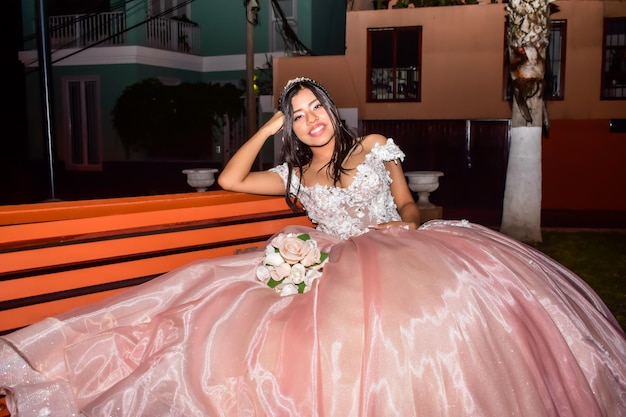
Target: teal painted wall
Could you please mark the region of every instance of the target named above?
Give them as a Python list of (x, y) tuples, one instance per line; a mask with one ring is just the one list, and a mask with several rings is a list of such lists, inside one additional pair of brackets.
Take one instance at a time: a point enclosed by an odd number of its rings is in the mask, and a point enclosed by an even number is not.
[[(95, 76), (99, 78), (101, 104), (101, 132), (103, 161), (125, 160), (125, 151), (111, 124), (110, 115), (115, 102), (127, 86), (147, 78), (156, 77), (165, 77), (183, 82), (207, 82), (232, 83), (241, 88), (245, 86), (246, 73), (245, 69), (199, 72), (136, 64), (118, 64), (114, 65), (53, 66), (52, 74), (53, 84), (53, 122), (54, 134), (57, 141), (63, 141), (62, 122), (63, 113), (62, 102), (62, 81), (64, 77)], [(243, 0), (196, 0), (191, 3), (190, 19), (201, 26), (201, 55), (207, 59), (213, 56), (246, 55), (247, 30), (246, 11)], [(343, 54), (345, 41), (345, 2), (337, 0), (298, 0), (296, 6), (297, 31), (300, 41), (317, 55)], [(31, 157), (36, 159), (45, 158), (46, 146), (43, 125), (39, 72), (37, 68), (26, 67), (26, 95), (27, 109), (29, 150)], [(146, 36), (144, 23), (147, 15), (147, 1), (139, 0), (121, 3), (116, 0), (110, 0), (111, 6), (126, 12), (126, 45), (145, 45)], [(254, 28), (254, 53), (259, 54), (269, 52), (272, 28), (271, 21), (271, 5), (269, 0), (259, 0), (261, 10), (258, 16), (258, 23)], [(36, 17), (34, 1), (22, 1), (23, 28), (25, 39), (23, 50), (37, 50), (37, 39), (34, 22)], [(55, 149), (59, 157), (63, 158), (61, 144), (56, 144)], [(271, 148), (266, 159), (271, 159)]]
[[(192, 3), (192, 20), (202, 23), (202, 56), (232, 55), (245, 53), (247, 45), (247, 31), (246, 10), (242, 1), (196, 1)], [(254, 53), (261, 53), (269, 49), (269, 0), (259, 0), (261, 9), (258, 18), (259, 24), (254, 27)]]
[(297, 7), (296, 15), (297, 23), (297, 34), (300, 41), (316, 55), (343, 55), (345, 50), (346, 2), (334, 0), (297, 0)]
[[(247, 32), (245, 10), (242, 1), (230, 1), (216, 6), (210, 2), (197, 0), (192, 5), (192, 20), (202, 22), (202, 55), (210, 56), (240, 54), (246, 50)], [(345, 25), (346, 3), (338, 0), (298, 0), (296, 5), (297, 33), (299, 40), (316, 55), (342, 55), (345, 50)], [(261, 9), (258, 18), (258, 24), (254, 29), (254, 53), (262, 53), (270, 50), (270, 43), (272, 27), (270, 22), (271, 6), (269, 0), (259, 0)], [(207, 16), (211, 19), (205, 24)]]
[(24, 50), (30, 50), (37, 49), (36, 29), (35, 22), (35, 0), (31, 1), (21, 1), (22, 9), (22, 28), (24, 36)]
[(345, 53), (346, 23), (346, 9), (347, 3), (343, 1), (329, 0), (312, 0), (311, 19), (304, 22), (312, 25), (311, 34), (311, 41), (312, 49), (316, 55), (342, 55)]
[[(214, 56), (240, 54), (245, 52), (247, 35), (245, 7), (243, 1), (223, 0), (197, 0), (191, 3), (191, 14), (190, 19), (200, 24), (202, 31), (201, 48), (203, 56)], [(298, 30), (298, 36), (302, 43), (318, 55), (335, 55), (344, 53), (345, 39), (345, 21), (346, 3), (338, 0), (297, 0), (296, 11)], [(145, 32), (143, 24), (147, 14), (146, 2), (140, 1), (130, 1), (121, 6), (119, 2), (111, 0), (112, 9), (118, 10), (122, 7), (126, 10), (127, 35), (127, 43), (132, 45), (141, 44), (145, 41)], [(258, 0), (261, 8), (258, 18), (259, 23), (254, 29), (254, 53), (261, 53), (269, 51), (270, 33), (273, 29), (270, 23), (270, 0)], [(22, 1), (22, 21), (25, 39), (24, 50), (33, 50), (37, 48), (35, 17), (35, 1)]]
[[(204, 82), (225, 83), (230, 82), (240, 88), (246, 76), (245, 71), (229, 71), (204, 73), (143, 65), (125, 64), (121, 65), (97, 66), (67, 66), (55, 67), (53, 73), (53, 98), (54, 134), (58, 142), (63, 139), (62, 124), (63, 111), (62, 104), (62, 81), (64, 77), (95, 76), (100, 80), (101, 132), (103, 159), (107, 161), (116, 160), (126, 160), (125, 151), (112, 125), (110, 117), (111, 111), (119, 97), (127, 86), (144, 79), (156, 77), (164, 77), (183, 82)], [(35, 159), (43, 159), (47, 149), (42, 128), (42, 110), (38, 71), (31, 70), (27, 76), (26, 88), (27, 92), (27, 119), (32, 122), (28, 131), (29, 141), (34, 145), (30, 147), (31, 157)], [(57, 156), (62, 158), (60, 144), (56, 149)]]
[[(143, 23), (146, 21), (147, 13), (147, 6), (146, 2), (134, 1), (123, 3), (123, 10), (125, 10), (126, 16), (126, 26), (127, 30), (126, 35), (126, 43), (130, 45), (141, 45), (146, 43), (146, 31)], [(112, 4), (120, 4), (119, 2), (112, 0)]]

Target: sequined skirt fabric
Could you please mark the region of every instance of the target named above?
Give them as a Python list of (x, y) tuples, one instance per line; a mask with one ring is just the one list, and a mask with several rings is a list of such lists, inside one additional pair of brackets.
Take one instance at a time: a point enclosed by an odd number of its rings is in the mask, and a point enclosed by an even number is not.
[(626, 416), (626, 337), (601, 300), (578, 276), (533, 249), (486, 228), (465, 222), (433, 221), (416, 231), (393, 229), (371, 232), (343, 241), (314, 230), (290, 227), (289, 231), (308, 231), (331, 256), (322, 276), (308, 293), (282, 298), (254, 277), (263, 253), (249, 253), (211, 260), (200, 260), (106, 300), (30, 326), (0, 339), (0, 386), (5, 390), (12, 415), (35, 416), (343, 416), (546, 416), (611, 417)]

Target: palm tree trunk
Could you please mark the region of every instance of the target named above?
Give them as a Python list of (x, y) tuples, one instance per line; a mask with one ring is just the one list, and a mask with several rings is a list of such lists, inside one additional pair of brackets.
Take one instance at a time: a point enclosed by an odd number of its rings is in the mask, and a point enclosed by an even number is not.
[(542, 179), (541, 154), (542, 127), (544, 120), (543, 85), (546, 53), (549, 36), (549, 25), (550, 3), (554, 0), (511, 0), (506, 4), (507, 18), (507, 38), (513, 94), (511, 125), (511, 140), (503, 205), (501, 232), (519, 240), (530, 243), (541, 242), (541, 183)]

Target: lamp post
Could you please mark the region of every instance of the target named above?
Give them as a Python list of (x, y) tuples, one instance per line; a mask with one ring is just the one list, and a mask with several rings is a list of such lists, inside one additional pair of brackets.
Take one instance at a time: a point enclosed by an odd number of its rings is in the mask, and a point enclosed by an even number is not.
[(247, 125), (248, 137), (250, 137), (256, 132), (256, 99), (254, 89), (254, 28), (258, 23), (258, 15), (260, 8), (257, 0), (244, 0), (244, 4), (246, 8), (247, 31), (246, 44), (246, 62), (247, 78), (246, 76), (247, 93), (246, 97), (247, 101)]
[(40, 82), (42, 91), (42, 102), (44, 118), (43, 123), (47, 141), (47, 147), (50, 185), (50, 201), (56, 201), (55, 186), (54, 161), (54, 146), (53, 109), (52, 80), (51, 75), (52, 66), (50, 57), (49, 32), (45, 0), (36, 0), (37, 25), (38, 45), (38, 51)]

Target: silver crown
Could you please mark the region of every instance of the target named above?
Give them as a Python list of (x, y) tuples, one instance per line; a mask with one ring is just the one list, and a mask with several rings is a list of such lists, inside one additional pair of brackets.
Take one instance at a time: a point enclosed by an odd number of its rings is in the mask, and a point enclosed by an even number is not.
[(285, 94), (294, 84), (298, 84), (304, 82), (313, 84), (318, 87), (323, 91), (329, 96), (327, 90), (318, 82), (310, 78), (306, 77), (295, 77), (297, 78), (290, 79), (285, 85), (281, 93), (279, 100), (279, 107), (280, 107), (284, 98)]
[(317, 82), (309, 78), (305, 77), (295, 77), (297, 78), (290, 79), (286, 84), (283, 89), (283, 92), (287, 90), (291, 86), (294, 84), (304, 82), (308, 82), (320, 85)]

